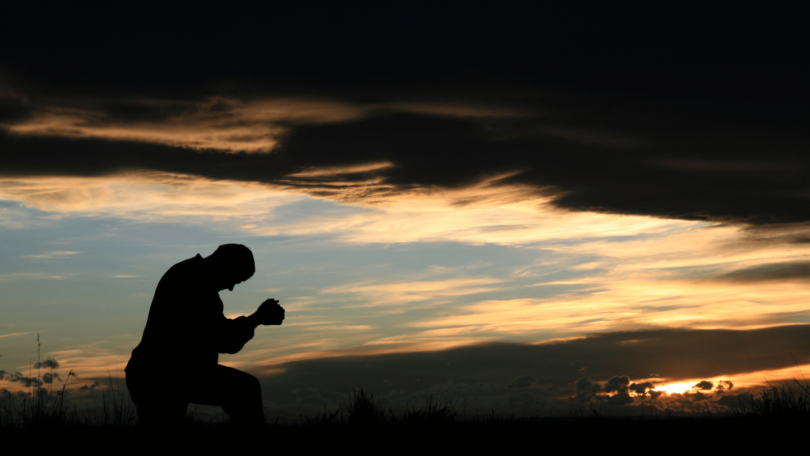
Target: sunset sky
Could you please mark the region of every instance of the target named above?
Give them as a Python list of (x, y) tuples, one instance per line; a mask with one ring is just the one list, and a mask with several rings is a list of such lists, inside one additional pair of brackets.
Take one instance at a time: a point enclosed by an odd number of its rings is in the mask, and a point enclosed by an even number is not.
[[(631, 413), (638, 405), (689, 408), (708, 400), (720, 410), (753, 387), (810, 375), (810, 171), (807, 73), (808, 33), (804, 16), (786, 11), (643, 11), (588, 4), (537, 8), (352, 6), (301, 2), (298, 6), (199, 10), (50, 9), (13, 11), (0, 22), (0, 389), (16, 392), (30, 386), (39, 333), (43, 359), (54, 358), (62, 379), (75, 370), (74, 398), (95, 393), (108, 375), (119, 376), (141, 336), (156, 284), (168, 267), (198, 254), (209, 256), (222, 243), (243, 243), (255, 253), (256, 275), (222, 296), (227, 317), (251, 314), (264, 299), (277, 298), (288, 314), (282, 327), (262, 327), (238, 355), (220, 355), (220, 362), (259, 376), (268, 412), (294, 414), (336, 406), (345, 392), (363, 386), (393, 405), (415, 404), (434, 394), (475, 410), (530, 414), (600, 406)], [(182, 347), (172, 347), (178, 370), (154, 374), (167, 388), (202, 379), (184, 369)]]

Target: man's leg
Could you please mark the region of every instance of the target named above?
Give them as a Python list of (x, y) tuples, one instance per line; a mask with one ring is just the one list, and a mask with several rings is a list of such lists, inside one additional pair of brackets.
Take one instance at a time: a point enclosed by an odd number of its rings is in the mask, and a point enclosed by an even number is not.
[(214, 369), (203, 374), (204, 381), (197, 384), (190, 388), (188, 397), (189, 402), (207, 405), (221, 406), (233, 424), (242, 427), (261, 427), (265, 425), (260, 384), (256, 377), (241, 371), (218, 364)]
[(139, 374), (126, 372), (126, 384), (137, 410), (139, 424), (144, 428), (172, 430), (180, 428), (184, 423), (188, 402), (182, 397), (173, 397), (154, 385), (154, 380)]

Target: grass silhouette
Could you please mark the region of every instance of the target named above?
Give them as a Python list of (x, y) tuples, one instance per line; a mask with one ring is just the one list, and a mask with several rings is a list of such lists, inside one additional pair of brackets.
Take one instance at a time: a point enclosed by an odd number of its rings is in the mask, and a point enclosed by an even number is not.
[[(71, 370), (63, 383), (61, 390), (53, 391), (53, 382), (51, 381), (48, 389), (40, 387), (44, 382), (42, 373), (41, 346), (39, 334), (37, 334), (37, 361), (36, 365), (37, 371), (36, 381), (29, 383), (28, 393), (23, 398), (18, 408), (11, 403), (11, 397), (7, 396), (0, 411), (0, 428), (59, 428), (74, 422), (77, 414), (68, 414), (64, 407), (65, 390), (71, 379), (77, 379), (75, 372)], [(59, 377), (55, 374), (53, 365), (51, 363), (50, 372), (50, 379)], [(29, 366), (29, 379), (33, 368)]]
[(778, 387), (773, 386), (762, 389), (758, 396), (752, 396), (748, 401), (739, 396), (739, 405), (732, 410), (732, 417), (745, 419), (802, 421), (810, 419), (810, 404), (808, 400), (810, 396), (810, 383), (803, 384), (794, 378), (795, 388), (785, 385)]
[(304, 417), (304, 424), (311, 426), (342, 425), (355, 427), (388, 425), (425, 426), (434, 426), (454, 423), (458, 414), (447, 403), (435, 404), (431, 396), (422, 408), (412, 408), (408, 407), (403, 411), (398, 413), (389, 408), (387, 410), (371, 393), (359, 388), (346, 398), (337, 410), (330, 413), (326, 411), (314, 418)]

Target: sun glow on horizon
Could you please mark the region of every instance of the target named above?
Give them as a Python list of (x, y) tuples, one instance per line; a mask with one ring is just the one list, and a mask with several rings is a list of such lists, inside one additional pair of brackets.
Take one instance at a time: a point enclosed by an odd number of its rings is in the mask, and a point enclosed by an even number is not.
[(668, 394), (682, 394), (691, 390), (697, 381), (692, 382), (680, 382), (661, 385), (656, 385), (655, 391), (662, 391)]

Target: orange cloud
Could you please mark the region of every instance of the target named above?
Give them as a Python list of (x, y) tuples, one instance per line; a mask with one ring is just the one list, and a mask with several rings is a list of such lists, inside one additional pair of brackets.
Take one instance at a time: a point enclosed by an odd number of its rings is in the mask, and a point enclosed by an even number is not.
[(174, 105), (181, 113), (157, 120), (124, 121), (115, 118), (98, 108), (69, 108), (56, 106), (43, 108), (24, 121), (4, 126), (8, 132), (21, 135), (54, 136), (73, 138), (94, 138), (146, 142), (201, 150), (208, 149), (225, 151), (254, 153), (271, 151), (287, 129), (279, 124), (283, 122), (311, 122), (315, 123), (343, 121), (361, 116), (363, 112), (349, 105), (326, 101), (290, 100), (281, 99), (244, 102), (231, 99), (216, 98), (200, 102), (187, 102), (145, 101), (137, 104), (159, 108), (166, 105)]
[(429, 114), (454, 117), (508, 117), (525, 114), (512, 109), (467, 105), (434, 103), (412, 104), (405, 103), (360, 105), (324, 99), (284, 98), (252, 100), (248, 101), (230, 98), (216, 97), (200, 101), (141, 100), (137, 101), (121, 100), (122, 103), (142, 108), (171, 110), (173, 114), (154, 119), (120, 119), (93, 104), (102, 104), (88, 99), (82, 107), (55, 105), (41, 107), (25, 119), (12, 124), (0, 125), (12, 134), (38, 136), (54, 136), (70, 138), (93, 138), (122, 141), (135, 141), (204, 150), (216, 150), (233, 153), (267, 153), (274, 149), (291, 124), (333, 123), (362, 118), (377, 110), (388, 110)]
[(267, 217), (275, 207), (305, 198), (305, 196), (274, 190), (260, 185), (204, 179), (190, 176), (164, 173), (133, 173), (96, 177), (30, 177), (0, 180), (0, 199), (18, 201), (30, 207), (49, 212), (104, 217), (115, 217), (157, 222), (169, 221), (220, 220), (232, 219), (244, 222)]
[(330, 294), (353, 293), (361, 295), (367, 303), (359, 306), (363, 307), (393, 306), (419, 301), (433, 300), (434, 302), (450, 296), (460, 296), (497, 290), (497, 287), (486, 286), (502, 281), (497, 279), (488, 278), (470, 279), (463, 278), (433, 281), (419, 281), (388, 283), (354, 284), (328, 288), (321, 291), (322, 294)]
[(654, 388), (658, 391), (663, 391), (669, 394), (677, 393), (682, 394), (689, 391), (699, 382), (708, 381), (716, 385), (722, 381), (731, 381), (734, 386), (730, 393), (734, 393), (734, 389), (767, 387), (773, 384), (795, 380), (805, 383), (805, 373), (810, 373), (810, 364), (797, 365), (779, 369), (761, 370), (736, 374), (715, 376), (708, 378), (698, 378), (686, 380), (677, 379), (677, 382), (669, 382), (665, 379), (656, 378), (650, 379), (642, 379), (637, 381), (653, 381), (654, 383), (661, 382)]

